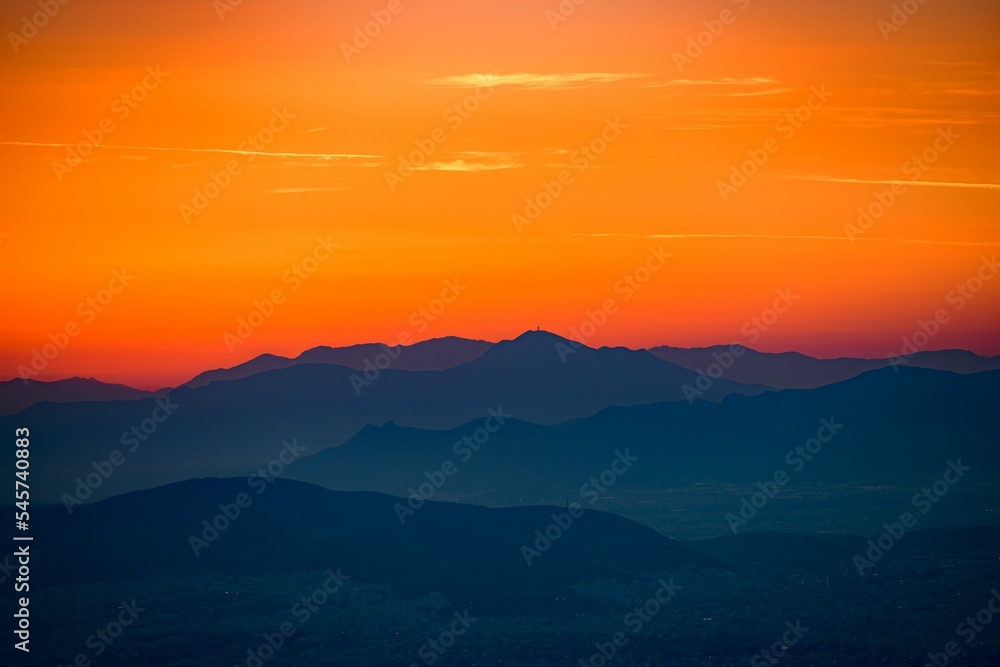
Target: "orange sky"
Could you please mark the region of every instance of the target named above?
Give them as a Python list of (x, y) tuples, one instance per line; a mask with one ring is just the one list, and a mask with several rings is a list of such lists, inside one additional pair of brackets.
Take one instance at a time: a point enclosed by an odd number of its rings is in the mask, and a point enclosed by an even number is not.
[[(167, 3), (70, 0), (34, 34), (21, 19), (41, 10), (35, 2), (9, 0), (0, 6), (0, 22), (9, 42), (0, 49), (4, 118), (0, 136), (5, 214), (0, 222), (3, 327), (0, 331), (0, 376), (8, 378), (69, 325), (77, 332), (38, 374), (40, 380), (80, 375), (150, 387), (180, 382), (207, 368), (233, 365), (260, 353), (295, 354), (314, 345), (459, 335), (497, 340), (538, 325), (566, 336), (609, 298), (619, 306), (587, 344), (694, 346), (746, 340), (743, 324), (773, 304), (776, 290), (789, 288), (801, 298), (752, 346), (767, 351), (794, 349), (813, 354), (886, 356), (939, 308), (950, 316), (925, 349), (961, 347), (985, 354), (1000, 354), (1000, 280), (986, 281), (972, 298), (949, 296), (999, 250), (1000, 6), (990, 0), (931, 0), (896, 30), (885, 29), (894, 3), (874, 0), (625, 1), (583, 3), (564, 21), (553, 22), (558, 0), (411, 0), (347, 3), (246, 1), (219, 14), (226, 0), (177, 0)], [(284, 301), (239, 345), (223, 337), (276, 289)], [(628, 298), (615, 285), (661, 246), (673, 256)], [(875, 193), (918, 177), (866, 230), (850, 232), (860, 207), (879, 206)], [(514, 223), (517, 215), (565, 170), (563, 191), (529, 226)], [(769, 158), (741, 187), (722, 195), (719, 186), (751, 152)], [(390, 6), (399, 10), (364, 48), (344, 50), (359, 28)], [(317, 237), (339, 245), (304, 281), (285, 274), (317, 250)], [(184, 208), (230, 164), (234, 175), (201, 212)], [(419, 143), (435, 149), (391, 189), (386, 178)], [(419, 315), (455, 279), (467, 288), (431, 322)], [(604, 153), (589, 158), (577, 151), (600, 137), (611, 118), (620, 120)], [(66, 169), (67, 144), (98, 143), (82, 161)], [(679, 65), (676, 54), (707, 29), (702, 53)], [(100, 293), (121, 269), (134, 276), (119, 294)], [(780, 119), (811, 100), (815, 106), (794, 125)], [(923, 169), (910, 161), (927, 149), (937, 161)], [(244, 142), (269, 126), (278, 130), (254, 147)], [(101, 313), (79, 304), (104, 296)]]

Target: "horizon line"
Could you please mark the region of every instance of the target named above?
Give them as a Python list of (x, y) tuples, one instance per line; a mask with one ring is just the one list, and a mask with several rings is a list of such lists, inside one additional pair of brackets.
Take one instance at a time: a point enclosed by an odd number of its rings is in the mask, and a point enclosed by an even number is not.
[[(19, 381), (26, 381), (46, 384), (76, 379), (94, 381), (109, 385), (117, 385), (151, 393), (155, 393), (182, 388), (189, 382), (200, 375), (210, 372), (231, 370), (264, 356), (270, 356), (292, 361), (297, 359), (307, 352), (325, 347), (334, 350), (365, 346), (379, 346), (408, 348), (425, 343), (450, 339), (487, 343), (490, 347), (506, 342), (511, 342), (526, 335), (535, 333), (546, 334), (580, 346), (595, 350), (624, 348), (635, 352), (647, 351), (663, 347), (687, 351), (740, 346), (755, 353), (770, 355), (795, 354), (822, 361), (831, 361), (850, 359), (869, 361), (885, 361), (907, 355), (889, 353), (884, 357), (871, 357), (846, 355), (828, 356), (817, 356), (793, 349), (787, 349), (776, 352), (762, 351), (739, 342), (719, 343), (689, 347), (662, 344), (645, 347), (631, 347), (624, 345), (604, 345), (593, 347), (584, 342), (544, 329), (536, 328), (525, 330), (513, 337), (492, 341), (481, 338), (470, 338), (451, 334), (423, 339), (406, 345), (393, 345), (380, 341), (372, 341), (342, 345), (331, 345), (321, 344), (306, 348), (294, 356), (287, 356), (266, 352), (245, 358), (232, 366), (204, 369), (186, 381), (175, 385), (158, 386), (152, 389), (146, 389), (121, 382), (106, 381), (93, 376), (74, 375), (50, 379), (23, 378), (15, 375), (0, 379), (0, 383)], [(917, 353), (954, 352), (964, 352), (986, 359), (995, 359), (1000, 355), (983, 355), (966, 348), (946, 347), (935, 349), (920, 349)]]

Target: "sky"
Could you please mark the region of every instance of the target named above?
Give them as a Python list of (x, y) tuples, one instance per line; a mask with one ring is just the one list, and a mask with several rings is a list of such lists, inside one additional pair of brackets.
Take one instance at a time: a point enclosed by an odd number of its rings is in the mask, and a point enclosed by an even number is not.
[(293, 356), (310, 347), (454, 335), (500, 341), (537, 326), (597, 346), (699, 346), (737, 342), (765, 351), (795, 350), (821, 357), (894, 355), (915, 336), (920, 349), (960, 348), (1000, 355), (999, 229), (1000, 197), (1000, 4), (985, 0), (930, 0), (895, 9), (889, 0), (566, 1), (546, 0), (408, 0), (340, 3), (183, 0), (154, 4), (101, 0), (42, 3), (9, 0), (0, 5), (0, 81), (5, 109), (0, 135), (2, 181), (0, 378), (86, 376), (148, 388), (181, 383), (204, 369), (233, 366), (264, 352)]

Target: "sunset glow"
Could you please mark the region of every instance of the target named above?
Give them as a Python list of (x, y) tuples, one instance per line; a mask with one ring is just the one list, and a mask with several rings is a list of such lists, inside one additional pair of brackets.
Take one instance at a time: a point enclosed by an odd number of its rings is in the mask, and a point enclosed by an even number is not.
[[(903, 22), (889, 1), (737, 0), (716, 3), (626, 1), (573, 3), (544, 0), (481, 1), (403, 0), (341, 3), (180, 0), (163, 3), (68, 1), (34, 33), (24, 27), (40, 5), (11, 0), (0, 7), (7, 44), (0, 59), (5, 116), (0, 142), (6, 212), (0, 225), (0, 271), (5, 325), (0, 336), (0, 377), (20, 377), (38, 349), (68, 341), (34, 378), (84, 376), (150, 388), (181, 383), (204, 369), (232, 366), (265, 352), (294, 355), (310, 347), (454, 335), (498, 341), (537, 326), (567, 337), (612, 298), (617, 307), (585, 342), (592, 346), (696, 346), (740, 342), (765, 351), (797, 350), (811, 355), (886, 357), (942, 310), (948, 316), (924, 347), (1000, 355), (1000, 228), (1000, 41), (1000, 6), (990, 0), (928, 1)], [(743, 326), (773, 305), (779, 290), (798, 296), (792, 308), (752, 343)], [(256, 310), (262, 322), (243, 338), (236, 330)], [(658, 270), (643, 269), (651, 252), (671, 255)], [(447, 293), (445, 309), (430, 306)]]

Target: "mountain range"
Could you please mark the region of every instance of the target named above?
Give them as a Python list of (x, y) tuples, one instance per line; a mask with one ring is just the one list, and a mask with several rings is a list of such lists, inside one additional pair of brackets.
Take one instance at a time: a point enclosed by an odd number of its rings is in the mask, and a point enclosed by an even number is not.
[[(583, 482), (607, 469), (618, 453), (627, 450), (641, 461), (622, 477), (623, 488), (652, 490), (684, 479), (755, 483), (785, 469), (804, 482), (915, 483), (934, 478), (951, 459), (960, 459), (982, 475), (998, 469), (996, 401), (1000, 371), (964, 375), (910, 367), (875, 369), (852, 379), (815, 389), (772, 391), (717, 379), (706, 393), (718, 401), (683, 401), (682, 384), (698, 381), (696, 375), (641, 350), (579, 347), (563, 361), (553, 348), (570, 342), (541, 331), (493, 346), (474, 361), (441, 371), (382, 371), (358, 392), (352, 382), (357, 370), (330, 364), (303, 364), (195, 388), (179, 388), (164, 397), (92, 403), (40, 403), (15, 416), (0, 417), (0, 429), (32, 424), (34, 439), (32, 497), (40, 502), (89, 501), (195, 477), (241, 475), (273, 462), (291, 442), (304, 454), (284, 467), (283, 476), (345, 491), (364, 490), (407, 496), (448, 459), (461, 466), (460, 473), (449, 476), (443, 497), (493, 504), (558, 501), (577, 494)], [(823, 453), (797, 454), (795, 449), (818, 444)], [(833, 439), (828, 445), (809, 441), (824, 432)], [(824, 422), (837, 425), (835, 435), (822, 430)], [(488, 439), (471, 448), (464, 438)], [(12, 472), (13, 458), (0, 464)]]
[[(891, 359), (869, 359), (845, 357), (832, 359), (818, 359), (796, 352), (772, 353), (759, 352), (744, 346), (718, 346), (698, 348), (680, 348), (661, 346), (648, 349), (651, 354), (682, 367), (708, 373), (711, 366), (717, 365), (735, 350), (739, 352), (725, 372), (725, 377), (741, 383), (764, 385), (775, 389), (796, 388), (814, 388), (846, 380), (868, 371), (893, 366)], [(938, 351), (922, 351), (895, 360), (896, 365), (912, 368), (923, 368), (965, 374), (1000, 369), (1000, 356), (984, 357), (965, 350), (942, 350)]]
[[(177, 388), (201, 388), (213, 383), (246, 379), (257, 374), (311, 364), (335, 365), (371, 374), (383, 370), (410, 371), (443, 371), (476, 361), (494, 346), (502, 346), (513, 341), (496, 343), (450, 336), (420, 342), (407, 346), (391, 346), (375, 343), (338, 347), (321, 346), (310, 349), (295, 357), (263, 354), (233, 367), (204, 371), (176, 388), (166, 388), (151, 392), (85, 378), (73, 378), (49, 382), (33, 380), (10, 380), (0, 382), (0, 416), (18, 413), (37, 403), (135, 400), (168, 393)], [(839, 358), (819, 359), (796, 352), (763, 353), (741, 345), (720, 345), (700, 348), (661, 346), (649, 348), (647, 353), (675, 366), (712, 377), (719, 372), (728, 382), (775, 389), (814, 388), (846, 380), (870, 370), (892, 366), (890, 359)], [(1000, 356), (985, 357), (963, 350), (918, 351), (895, 363), (912, 368), (925, 368), (966, 374), (1000, 369)], [(562, 356), (569, 360), (581, 344), (544, 332), (526, 332), (548, 337), (564, 351)]]
[(19, 413), (36, 404), (44, 402), (63, 403), (90, 401), (100, 402), (137, 400), (153, 396), (155, 393), (132, 388), (126, 385), (105, 383), (95, 379), (75, 377), (56, 381), (45, 381), (14, 379), (0, 382), (0, 415), (10, 415)]
[(212, 382), (236, 380), (263, 372), (301, 364), (332, 364), (363, 371), (368, 367), (377, 368), (378, 358), (387, 355), (391, 360), (391, 367), (397, 370), (444, 370), (476, 359), (491, 347), (492, 343), (456, 337), (445, 337), (424, 341), (408, 346), (390, 346), (382, 344), (362, 344), (338, 348), (323, 346), (312, 348), (293, 358), (269, 354), (264, 354), (231, 368), (203, 372), (182, 385), (189, 388), (204, 386)]
[[(592, 414), (613, 405), (632, 405), (684, 399), (684, 385), (698, 381), (695, 373), (656, 358), (644, 351), (580, 346), (563, 362), (555, 347), (570, 342), (544, 332), (532, 332), (495, 345), (474, 361), (441, 371), (401, 371), (390, 368), (366, 376), (357, 370), (331, 364), (302, 364), (196, 388), (177, 388), (164, 397), (97, 403), (37, 404), (14, 416), (0, 417), (0, 428), (16, 428), (26, 422), (35, 425), (37, 439), (45, 444), (32, 451), (39, 471), (32, 489), (41, 499), (55, 500), (71, 490), (116, 450), (128, 461), (101, 483), (93, 498), (205, 475), (225, 476), (244, 473), (275, 458), (286, 440), (294, 439), (310, 453), (341, 444), (364, 427), (392, 420), (407, 426), (434, 429), (451, 428), (501, 409), (516, 418), (541, 424), (551, 424)], [(705, 391), (705, 397), (718, 400), (730, 393), (759, 393), (766, 390), (720, 379)]]
[(471, 502), (513, 503), (577, 496), (582, 483), (606, 470), (621, 450), (638, 459), (617, 484), (630, 489), (655, 490), (668, 484), (708, 480), (745, 484), (772, 478), (778, 469), (794, 477), (797, 483), (834, 483), (913, 484), (936, 480), (951, 459), (973, 467), (981, 480), (1000, 469), (1000, 454), (995, 445), (1000, 416), (992, 407), (1000, 387), (1000, 371), (964, 376), (930, 369), (878, 369), (844, 382), (812, 390), (788, 390), (752, 396), (731, 395), (720, 403), (675, 401), (643, 405), (609, 407), (594, 415), (548, 426), (510, 419), (483, 443), (472, 438), (485, 433), (481, 419), (442, 432), (404, 427), (393, 422), (364, 428), (342, 446), (323, 449), (289, 471), (290, 476), (338, 490), (373, 490), (408, 496), (449, 460), (458, 468), (441, 487), (442, 493)]

